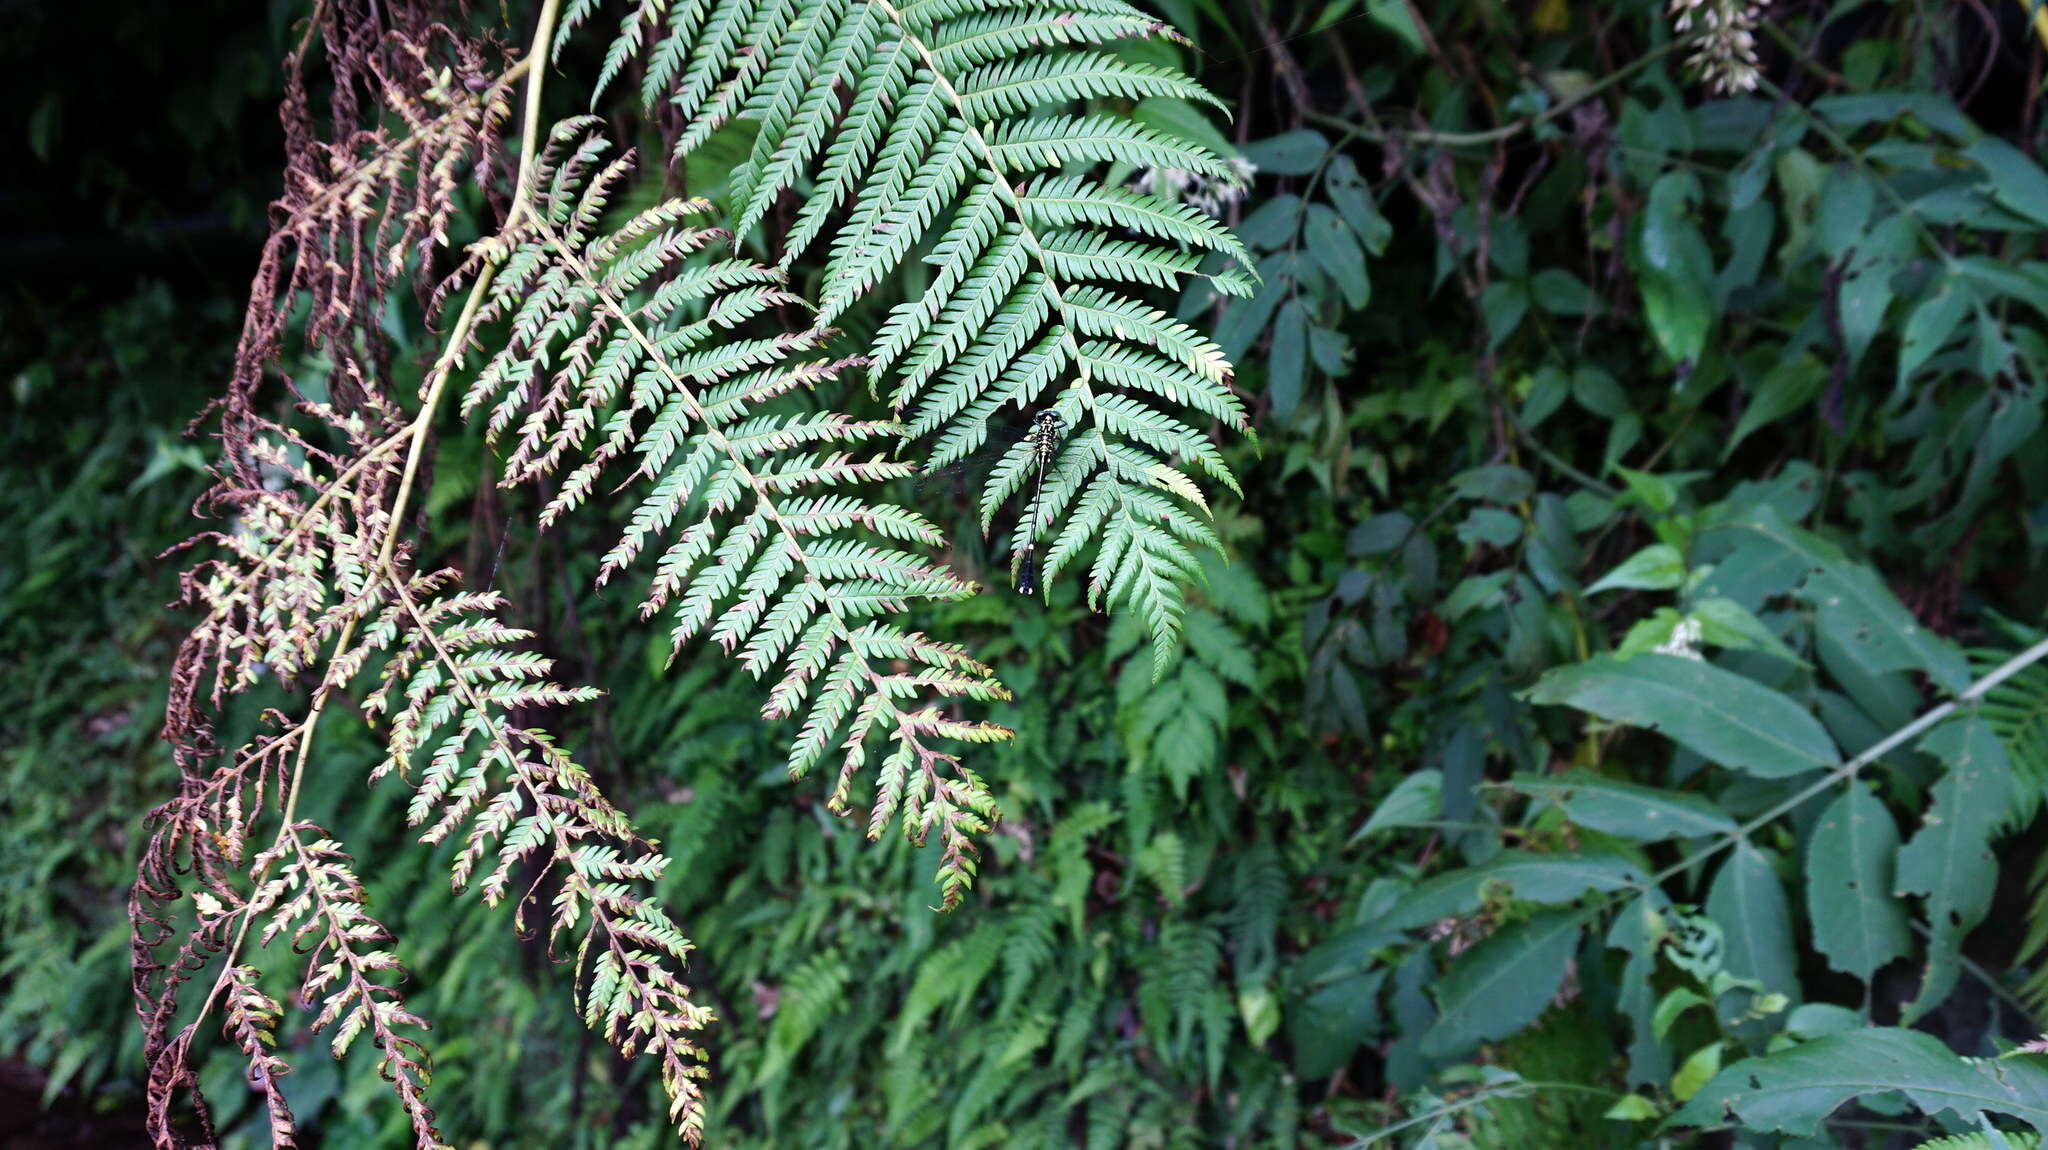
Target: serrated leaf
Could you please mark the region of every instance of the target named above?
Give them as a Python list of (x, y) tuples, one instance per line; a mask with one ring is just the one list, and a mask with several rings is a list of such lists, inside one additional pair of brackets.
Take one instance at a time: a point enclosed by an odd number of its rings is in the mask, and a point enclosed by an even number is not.
[(1706, 913), (1721, 927), (1724, 937), (1724, 967), (1730, 974), (1760, 983), (1766, 992), (1790, 995), (1798, 993), (1797, 958), (1793, 941), (1791, 913), (1784, 889), (1767, 855), (1746, 841), (1738, 843), (1715, 876), (1706, 901)]
[(1955, 644), (1925, 627), (1909, 612), (1875, 570), (1848, 557), (1840, 548), (1818, 535), (1790, 523), (1775, 508), (1761, 507), (1742, 518), (1717, 527), (1709, 534), (1736, 540), (1735, 550), (1718, 565), (1702, 591), (1708, 594), (1750, 575), (1746, 594), (1730, 594), (1740, 602), (1790, 590), (1814, 610), (1817, 622), (1870, 672), (1917, 671), (1926, 673), (1946, 691), (1961, 692), (1971, 680), (1967, 659)]
[(2009, 807), (2011, 766), (2003, 745), (1989, 723), (1976, 713), (1966, 713), (1941, 724), (1921, 742), (1920, 749), (1941, 759), (1947, 771), (1932, 789), (1925, 822), (1897, 855), (1897, 894), (1925, 894), (1931, 932), (1927, 971), (1918, 994), (1901, 1016), (1908, 1024), (1940, 1004), (1956, 983), (1962, 939), (1987, 915), (1999, 868), (1990, 841)]
[(1295, 1071), (1307, 1080), (1326, 1077), (1347, 1062), (1360, 1044), (1380, 1030), (1379, 994), (1388, 972), (1384, 968), (1350, 976), (1322, 987), (1287, 1011)]
[(1439, 1020), (1422, 1038), (1422, 1053), (1434, 1058), (1456, 1058), (1473, 1050), (1482, 1042), (1507, 1037), (1533, 1021), (1548, 1005), (1562, 983), (1587, 916), (1578, 910), (1555, 910), (1503, 927), (1458, 957), (1437, 985)]
[(1553, 906), (1572, 901), (1588, 893), (1612, 891), (1643, 884), (1645, 876), (1634, 863), (1618, 854), (1572, 853), (1538, 854), (1517, 850), (1505, 850), (1484, 863), (1451, 871), (1420, 883), (1379, 919), (1387, 929), (1409, 929), (1477, 910), (1491, 893), (1520, 901)]

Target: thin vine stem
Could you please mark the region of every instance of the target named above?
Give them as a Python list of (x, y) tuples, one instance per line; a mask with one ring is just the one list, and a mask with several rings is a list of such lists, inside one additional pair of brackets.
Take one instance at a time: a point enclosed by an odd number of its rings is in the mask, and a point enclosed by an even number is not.
[(1975, 703), (1991, 690), (2028, 667), (2048, 657), (2048, 639), (2041, 640), (1975, 681), (1955, 698), (1935, 706), (1838, 767), (1829, 771), (1824, 777), (1734, 828), (1720, 833), (1716, 841), (1655, 874), (1644, 886), (1652, 887), (1691, 868), (1843, 781), (1855, 777), (1862, 769), (1935, 726), (1965, 706)]
[(1589, 1094), (1605, 1098), (1619, 1098), (1621, 1092), (1585, 1084), (1553, 1081), (1518, 1080), (1483, 1089), (1457, 1101), (1446, 1103), (1431, 1110), (1377, 1130), (1350, 1144), (1350, 1150), (1359, 1150), (1380, 1144), (1404, 1130), (1430, 1122), (1435, 1122), (1495, 1100), (1524, 1098), (1545, 1091)]
[(1311, 110), (1305, 111), (1305, 119), (1328, 127), (1344, 129), (1347, 134), (1338, 147), (1359, 138), (1382, 144), (1392, 141), (1449, 147), (1476, 147), (1503, 142), (1554, 119), (1604, 93), (1670, 53), (1692, 44), (1697, 37), (1669, 41), (1538, 113), (1492, 129), (1473, 132), (1453, 132), (1426, 130), (1408, 132), (1380, 127), (1377, 122), (1360, 123), (1343, 117)]

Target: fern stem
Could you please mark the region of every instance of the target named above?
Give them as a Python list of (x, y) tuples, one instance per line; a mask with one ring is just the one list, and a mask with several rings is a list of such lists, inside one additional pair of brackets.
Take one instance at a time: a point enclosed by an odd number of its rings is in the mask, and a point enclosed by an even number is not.
[[(1674, 51), (1695, 46), (1704, 36), (1675, 38), (1657, 47), (1536, 114), (1487, 130), (1467, 132), (1387, 130), (1376, 123), (1359, 123), (1340, 116), (1308, 110), (1304, 114), (1305, 119), (1332, 128), (1345, 129), (1346, 135), (1332, 151), (1332, 155), (1354, 139), (1364, 139), (1376, 143), (1385, 143), (1391, 140), (1428, 146), (1457, 147), (1477, 147), (1502, 143), (1526, 131), (1556, 119), (1572, 109), (1597, 97)], [(1308, 191), (1313, 191), (1315, 180), (1311, 179)]]
[(1579, 1083), (1517, 1079), (1494, 1086), (1486, 1087), (1466, 1097), (1445, 1103), (1431, 1110), (1379, 1129), (1350, 1144), (1350, 1150), (1361, 1150), (1383, 1142), (1400, 1132), (1425, 1123), (1436, 1122), (1461, 1112), (1501, 1099), (1518, 1099), (1546, 1091), (1589, 1094), (1605, 1098), (1619, 1097), (1621, 1092)]
[[(388, 572), (436, 408), (496, 271), (496, 262), (487, 262), (475, 284), (433, 370), (420, 410), (395, 440), (377, 446), (342, 473), (348, 477), (400, 440), (410, 440), (400, 486), (385, 524), (386, 536), (380, 549), (378, 566)], [(544, 0), (532, 46), (525, 60), (527, 122), (523, 129), (519, 173), (505, 227), (516, 224), (527, 201), (528, 186), (538, 139), (537, 116), (546, 69), (529, 63), (543, 57), (551, 46), (560, 0)], [(282, 809), (282, 823), (276, 841), (301, 846), (294, 830), (296, 809), (317, 728), (335, 684), (323, 679), (312, 695), (306, 718), (298, 725), (298, 743)], [(245, 902), (221, 971), (192, 1025), (204, 1020), (222, 995), (246, 941), (251, 919)], [(334, 650), (347, 650), (358, 624), (353, 619), (340, 632)], [(345, 485), (339, 478), (316, 502), (330, 498)]]
[(240, 598), (252, 592), (256, 584), (287, 550), (312, 530), (319, 513), (338, 495), (347, 490), (354, 479), (389, 452), (407, 441), (410, 431), (409, 426), (367, 449), (324, 486), (317, 497), (296, 515), (299, 526), (276, 544), (241, 578), (234, 595), (222, 595), (219, 602), (208, 614), (205, 622), (210, 623), (231, 609)]
[[(481, 270), (434, 367), (418, 413), (403, 434), (409, 437), (407, 457), (387, 523), (386, 535), (379, 552), (378, 565), (388, 577), (402, 522), (405, 518), (431, 426), (448, 381), (465, 348), (477, 314), (495, 276), (498, 264), (489, 260)], [(526, 88), (526, 120), (522, 130), (521, 153), (513, 200), (502, 231), (515, 227), (528, 204), (532, 169), (538, 144), (538, 117), (546, 69), (536, 66), (529, 69)], [(315, 731), (333, 684), (323, 683), (313, 699), (292, 773), (284, 811), (285, 825), (291, 825)], [(552, 44), (554, 27), (559, 11), (559, 0), (544, 0), (527, 61), (543, 59)], [(347, 650), (357, 625), (353, 620), (343, 628), (335, 649)]]

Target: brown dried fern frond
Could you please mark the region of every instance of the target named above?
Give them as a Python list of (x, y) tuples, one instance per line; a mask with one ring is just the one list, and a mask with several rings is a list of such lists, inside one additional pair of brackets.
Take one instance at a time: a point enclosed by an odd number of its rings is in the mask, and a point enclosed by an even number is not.
[[(373, 776), (418, 773), (411, 817), (429, 843), (458, 833), (457, 888), (481, 870), (486, 901), (502, 899), (514, 864), (531, 858), (555, 883), (548, 934), (590, 960), (589, 1017), (625, 1050), (656, 1053), (686, 1137), (699, 1130), (701, 1057), (690, 1036), (709, 1021), (676, 972), (690, 944), (660, 910), (637, 893), (664, 865), (548, 733), (512, 722), (516, 709), (579, 702), (594, 693), (548, 682), (546, 661), (517, 648), (530, 635), (497, 622), (498, 597), (454, 592), (455, 572), (414, 573), (402, 525), (449, 356), (422, 410), (409, 416), (389, 387), (380, 323), (394, 285), (411, 280), (423, 298), (465, 181), (492, 184), (512, 85), (526, 66), (489, 76), (485, 49), (402, 4), (380, 25), (370, 10), (324, 3), (288, 64), (286, 192), (275, 206), (234, 371), (219, 411), (226, 457), (203, 504), (228, 521), (192, 541), (212, 551), (183, 576), (184, 601), (203, 612), (176, 656), (164, 731), (184, 775), (178, 796), (153, 812), (132, 901), (135, 994), (144, 1025), (149, 1128), (159, 1147), (212, 1144), (214, 1136), (193, 1068), (203, 1028), (221, 1022), (265, 1098), (275, 1142), (291, 1145), (294, 1121), (280, 1081), (290, 1069), (272, 1048), (281, 1010), (260, 985), (274, 939), (289, 938), (301, 989), (338, 1056), (367, 1033), (421, 1148), (444, 1146), (425, 1093), (430, 1076), (421, 1020), (400, 996), (403, 969), (387, 930), (365, 912), (362, 884), (343, 846), (296, 813), (322, 713), (336, 695), (364, 696), (367, 715), (386, 721), (390, 754)], [(328, 403), (301, 402), (290, 421), (260, 411), (258, 392), (290, 341), (334, 360)], [(213, 728), (232, 698), (264, 682), (306, 690), (303, 706), (267, 713), (268, 730), (240, 747), (221, 747)], [(334, 143), (314, 137), (301, 68), (317, 42), (335, 70)], [(181, 1010), (181, 990), (209, 974), (204, 1002)], [(547, 47), (553, 5), (544, 5), (535, 52)]]
[[(510, 113), (510, 93), (524, 66), (506, 68), (503, 51), (426, 19), (420, 6), (397, 5), (388, 31), (340, 3), (322, 3), (309, 25), (306, 40), (286, 60), (284, 191), (271, 207), (271, 229), (258, 262), (230, 386), (223, 398), (222, 433), (229, 459), (244, 485), (257, 481), (244, 450), (264, 374), (279, 361), (296, 326), (306, 348), (325, 352), (337, 365), (331, 390), (335, 402), (346, 409), (365, 401), (389, 369), (390, 345), (383, 327), (385, 303), (397, 281), (411, 282), (423, 300), (435, 279), (433, 251), (448, 244), (447, 228), (469, 183), (491, 192), (503, 167), (501, 133)], [(334, 74), (330, 131), (321, 133), (309, 108), (303, 69), (317, 30)], [(364, 96), (375, 113), (361, 120)]]
[[(265, 1086), (274, 1125), (291, 1121), (277, 1080), (288, 1070), (275, 1054), (257, 1052), (263, 1027), (255, 975), (272, 940), (289, 936), (302, 979), (300, 998), (320, 1004), (312, 1028), (330, 1030), (337, 1057), (366, 1033), (380, 1051), (380, 1070), (410, 1118), (419, 1147), (443, 1146), (425, 1093), (430, 1074), (420, 1019), (406, 1008), (397, 988), (401, 966), (385, 927), (365, 914), (360, 880), (341, 845), (295, 814), (298, 782), (312, 759), (319, 717), (334, 696), (347, 693), (385, 731), (386, 756), (368, 778), (401, 777), (415, 787), (407, 818), (427, 844), (459, 839), (452, 878), (458, 890), (475, 883), (488, 904), (505, 898), (514, 867), (532, 860), (555, 887), (545, 929), (555, 946), (587, 958), (594, 979), (584, 1001), (588, 1018), (621, 1048), (658, 1056), (682, 1132), (693, 1138), (701, 1122), (701, 1056), (692, 1035), (710, 1021), (677, 973), (691, 945), (663, 912), (638, 892), (659, 878), (664, 864), (548, 732), (514, 722), (515, 713), (588, 702), (597, 692), (553, 683), (548, 660), (524, 648), (533, 635), (500, 621), (501, 596), (459, 590), (456, 572), (413, 573), (392, 506), (403, 483), (402, 433), (383, 436), (361, 418), (308, 406), (339, 432), (351, 451), (326, 453), (272, 425), (252, 444), (274, 489), (245, 503), (237, 530), (211, 536), (222, 555), (202, 562), (187, 582), (207, 613), (186, 644), (180, 685), (195, 714), (266, 679), (315, 679), (302, 714), (273, 713), (270, 733), (218, 756), (189, 753), (183, 792), (156, 812), (135, 895), (137, 989), (147, 1025), (152, 1121), (161, 1145), (175, 1145), (173, 1106), (182, 1095), (204, 1119), (190, 1067), (193, 1039), (215, 1005), (225, 1003), (227, 1030)], [(196, 1017), (179, 1027), (178, 991), (224, 950), (229, 953)], [(276, 821), (267, 846), (249, 848)], [(187, 893), (194, 911), (177, 911)]]

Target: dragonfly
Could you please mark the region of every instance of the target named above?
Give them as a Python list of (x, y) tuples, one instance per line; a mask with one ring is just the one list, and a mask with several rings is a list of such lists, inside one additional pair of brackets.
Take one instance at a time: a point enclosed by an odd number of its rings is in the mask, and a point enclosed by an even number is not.
[(962, 495), (969, 493), (969, 475), (985, 470), (1014, 453), (1020, 440), (1026, 442), (1031, 495), (1024, 512), (1024, 523), (1029, 524), (1025, 547), (1017, 566), (1017, 590), (1026, 596), (1038, 593), (1038, 540), (1047, 472), (1053, 470), (1066, 433), (1066, 420), (1055, 410), (1047, 409), (1036, 412), (1026, 426), (996, 424), (987, 426), (984, 444), (966, 456), (935, 466), (921, 468), (914, 485), (921, 498), (933, 498), (943, 493)]

